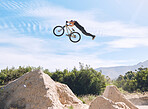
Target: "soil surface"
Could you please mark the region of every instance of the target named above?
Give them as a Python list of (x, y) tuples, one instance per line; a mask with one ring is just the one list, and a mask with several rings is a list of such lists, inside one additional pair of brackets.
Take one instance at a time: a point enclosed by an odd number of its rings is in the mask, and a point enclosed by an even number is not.
[(141, 106), (136, 106), (140, 109), (148, 109), (148, 105), (143, 105)]

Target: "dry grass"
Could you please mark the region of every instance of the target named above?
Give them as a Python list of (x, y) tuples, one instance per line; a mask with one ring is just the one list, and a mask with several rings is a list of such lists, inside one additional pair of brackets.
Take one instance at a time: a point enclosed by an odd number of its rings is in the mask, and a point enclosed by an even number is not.
[[(122, 90), (124, 89), (119, 89), (120, 91), (127, 99), (132, 98), (136, 98), (137, 96), (140, 97), (148, 96), (148, 92), (140, 93), (136, 92), (134, 93), (127, 93), (129, 92)], [(90, 105), (91, 102), (98, 96), (100, 95), (84, 95), (82, 96), (78, 96), (79, 99), (85, 104)]]
[(85, 95), (83, 96), (78, 96), (78, 97), (84, 104), (88, 104), (89, 105), (91, 101), (95, 99), (98, 95)]
[(0, 89), (1, 88), (5, 85), (0, 85)]
[(73, 109), (73, 106), (71, 106), (67, 109)]

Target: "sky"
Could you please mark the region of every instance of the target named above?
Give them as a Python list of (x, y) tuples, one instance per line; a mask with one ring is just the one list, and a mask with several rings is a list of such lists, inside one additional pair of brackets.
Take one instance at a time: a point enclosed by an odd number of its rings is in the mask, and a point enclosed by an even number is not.
[[(129, 65), (134, 65), (138, 63), (143, 61), (148, 60), (148, 6), (148, 0), (80, 0), (37, 0), (0, 0), (0, 69), (22, 66), (32, 66), (36, 67), (40, 66), (50, 71), (54, 71), (57, 69), (61, 70), (66, 69), (70, 70), (74, 68), (74, 67), (79, 68), (79, 62), (89, 65), (93, 68), (118, 66)], [(88, 36), (83, 35), (76, 27), (73, 27), (76, 31), (80, 33), (82, 37), (81, 41), (77, 43), (72, 43), (64, 34), (62, 37), (58, 37), (54, 36), (53, 32), (53, 28), (58, 25), (64, 26), (66, 21), (70, 20), (76, 20), (84, 27), (86, 31), (96, 35), (95, 40)]]

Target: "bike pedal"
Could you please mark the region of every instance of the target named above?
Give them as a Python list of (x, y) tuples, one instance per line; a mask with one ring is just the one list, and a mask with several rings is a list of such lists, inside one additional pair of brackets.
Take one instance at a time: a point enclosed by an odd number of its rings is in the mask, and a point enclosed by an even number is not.
[(76, 35), (72, 35), (71, 37), (76, 38)]
[(66, 34), (66, 36), (70, 36), (70, 34)]
[(73, 28), (71, 29), (74, 31), (75, 31)]

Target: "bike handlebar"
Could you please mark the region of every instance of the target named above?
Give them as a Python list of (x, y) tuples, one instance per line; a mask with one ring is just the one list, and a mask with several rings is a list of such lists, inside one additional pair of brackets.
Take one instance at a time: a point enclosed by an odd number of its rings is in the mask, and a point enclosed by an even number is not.
[(69, 26), (67, 23), (69, 22), (67, 21), (66, 20), (66, 25), (63, 26), (64, 29), (65, 26)]
[(68, 26), (68, 21), (66, 21), (66, 25)]

